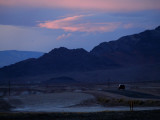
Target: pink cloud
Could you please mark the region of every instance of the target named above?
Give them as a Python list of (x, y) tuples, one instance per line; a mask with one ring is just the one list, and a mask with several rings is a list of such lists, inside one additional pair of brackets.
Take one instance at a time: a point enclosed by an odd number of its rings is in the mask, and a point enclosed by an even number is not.
[(118, 22), (113, 22), (97, 23), (88, 23), (90, 22), (84, 23), (79, 23), (80, 19), (81, 19), (86, 16), (88, 15), (78, 15), (80, 16), (67, 17), (62, 19), (50, 21), (46, 21), (43, 23), (38, 24), (38, 26), (42, 28), (53, 29), (61, 29), (65, 31), (72, 32), (109, 32), (113, 31), (117, 28), (119, 27), (120, 23)]
[(15, 6), (24, 6), (41, 7), (59, 8), (77, 9), (84, 9), (95, 10), (112, 11), (132, 11), (154, 9), (160, 9), (160, 0), (0, 0), (0, 5)]
[(129, 24), (124, 24), (124, 28), (127, 29), (135, 27), (133, 23), (127, 23)]
[(56, 40), (66, 39), (67, 38), (71, 36), (73, 34), (69, 33), (67, 34), (63, 34), (59, 36), (58, 36)]

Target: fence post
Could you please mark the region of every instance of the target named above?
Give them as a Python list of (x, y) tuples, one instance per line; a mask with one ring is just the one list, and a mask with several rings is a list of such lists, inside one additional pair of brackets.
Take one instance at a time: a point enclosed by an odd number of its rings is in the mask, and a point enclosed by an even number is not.
[(135, 102), (131, 100), (129, 103), (130, 105), (130, 111), (133, 111), (134, 103)]
[(10, 97), (11, 89), (11, 84), (9, 79), (8, 84), (8, 89), (9, 95)]

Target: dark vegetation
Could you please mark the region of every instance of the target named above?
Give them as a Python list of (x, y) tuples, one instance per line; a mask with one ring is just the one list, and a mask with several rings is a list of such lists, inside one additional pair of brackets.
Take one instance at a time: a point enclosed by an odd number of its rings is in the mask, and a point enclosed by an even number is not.
[(152, 111), (135, 111), (129, 112), (131, 111), (121, 112), (122, 111), (116, 112), (104, 112), (86, 113), (0, 113), (0, 119), (3, 120), (158, 120), (160, 116), (160, 110), (154, 110)]
[(10, 110), (12, 107), (9, 103), (2, 99), (2, 97), (0, 97), (0, 112), (3, 112), (10, 111)]
[(154, 107), (160, 106), (160, 100), (139, 100), (137, 99), (129, 100), (121, 98), (118, 99), (114, 98), (111, 99), (107, 98), (100, 96), (102, 97), (97, 97), (96, 99), (98, 104), (100, 104), (104, 106), (129, 106), (131, 101), (132, 103), (133, 101), (134, 106), (137, 107), (144, 107), (144, 106), (146, 107), (153, 106), (151, 107), (156, 106)]

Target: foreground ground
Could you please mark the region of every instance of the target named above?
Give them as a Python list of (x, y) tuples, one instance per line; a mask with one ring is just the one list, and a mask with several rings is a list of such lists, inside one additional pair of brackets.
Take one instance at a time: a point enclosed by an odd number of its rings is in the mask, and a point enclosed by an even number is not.
[(160, 83), (154, 83), (130, 84), (126, 84), (126, 90), (118, 90), (117, 88), (118, 84), (107, 84), (85, 85), (65, 85), (39, 86), (35, 85), (31, 86), (13, 86), (12, 84), (10, 91), (10, 95), (9, 95), (7, 86), (2, 86), (0, 89), (1, 96), (0, 99), (0, 111), (7, 112), (63, 112), (89, 112), (112, 111), (130, 111), (130, 103), (133, 102), (135, 111), (146, 110), (155, 110), (160, 109)]
[(105, 112), (87, 113), (0, 113), (0, 120), (159, 120), (160, 114), (160, 110), (156, 110), (152, 111), (135, 111), (131, 112), (127, 111), (121, 112), (123, 111), (115, 112)]

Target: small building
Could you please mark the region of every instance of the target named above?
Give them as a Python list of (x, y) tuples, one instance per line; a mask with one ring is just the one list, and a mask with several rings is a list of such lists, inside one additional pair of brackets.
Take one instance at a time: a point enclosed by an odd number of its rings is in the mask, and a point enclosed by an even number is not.
[(125, 90), (125, 85), (123, 84), (119, 84), (119, 85), (118, 89), (121, 90)]

